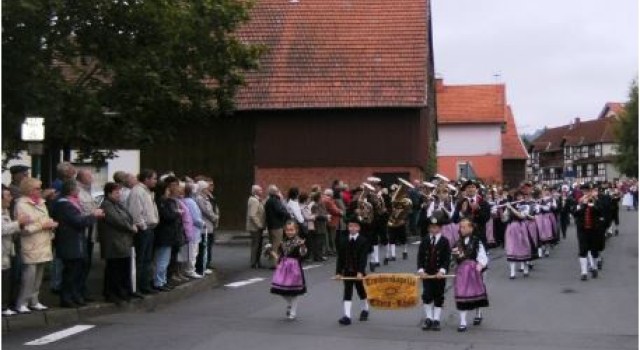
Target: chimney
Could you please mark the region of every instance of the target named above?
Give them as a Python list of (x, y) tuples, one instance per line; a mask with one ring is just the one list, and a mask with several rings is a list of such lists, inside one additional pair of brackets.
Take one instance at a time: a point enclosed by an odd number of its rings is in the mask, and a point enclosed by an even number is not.
[(578, 117), (577, 116), (574, 120), (574, 125), (578, 125), (580, 122), (580, 118)]
[(436, 83), (436, 93), (440, 92), (444, 92), (445, 88), (443, 80), (443, 78), (437, 78), (435, 79)]

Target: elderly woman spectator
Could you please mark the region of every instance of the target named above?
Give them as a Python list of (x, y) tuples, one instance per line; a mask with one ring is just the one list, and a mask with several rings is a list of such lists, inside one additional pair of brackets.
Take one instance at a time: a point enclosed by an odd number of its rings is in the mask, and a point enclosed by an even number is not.
[(172, 258), (172, 248), (176, 246), (182, 246), (185, 241), (182, 220), (182, 210), (178, 202), (179, 192), (179, 180), (173, 176), (169, 176), (157, 185), (156, 200), (159, 216), (159, 221), (158, 225), (155, 229), (155, 258), (156, 264), (153, 284), (153, 288), (158, 291), (168, 292), (173, 288), (167, 283), (167, 271)]
[(29, 221), (28, 217), (24, 215), (19, 216), (16, 221), (11, 219), (9, 209), (13, 200), (13, 197), (9, 188), (2, 185), (2, 316), (13, 316), (16, 312), (10, 309), (15, 300), (10, 300), (11, 290), (11, 286), (12, 267), (11, 262), (12, 258), (15, 254), (14, 240), (14, 236), (22, 230)]
[(251, 191), (251, 195), (248, 200), (247, 205), (246, 230), (251, 234), (251, 253), (250, 260), (251, 268), (257, 269), (262, 267), (260, 261), (262, 247), (263, 233), (266, 226), (266, 221), (264, 205), (262, 200), (263, 192), (262, 188), (258, 185), (253, 185)]
[(201, 275), (206, 274), (211, 274), (212, 270), (207, 267), (211, 265), (212, 257), (212, 248), (214, 240), (214, 231), (218, 225), (219, 217), (217, 210), (210, 199), (211, 195), (212, 196), (210, 184), (204, 180), (199, 180), (196, 184), (195, 202), (200, 210), (204, 224), (202, 231), (202, 235), (198, 249), (198, 253), (195, 265), (196, 265), (196, 273)]
[(289, 189), (287, 198), (287, 209), (293, 219), (297, 222), (299, 229), (299, 235), (304, 239), (306, 239), (308, 229), (305, 225), (305, 219), (302, 213), (300, 204), (304, 202), (299, 200), (300, 192), (297, 187), (293, 187)]
[(82, 206), (79, 196), (79, 183), (75, 180), (67, 180), (62, 183), (61, 198), (53, 204), (53, 217), (60, 223), (56, 232), (55, 245), (57, 257), (61, 259), (63, 264), (62, 279), (60, 294), (60, 301), (61, 307), (85, 306), (86, 302), (84, 293), (85, 287), (85, 273), (87, 256), (89, 256), (87, 239), (87, 228), (91, 227), (96, 223), (96, 219), (104, 217), (102, 209), (93, 209), (91, 213), (83, 214)]
[(106, 260), (104, 276), (104, 286), (103, 293), (106, 301), (118, 303), (122, 301), (128, 301), (133, 297), (141, 298), (140, 294), (133, 292), (131, 276), (131, 251), (133, 246), (134, 234), (138, 231), (137, 226), (133, 224), (133, 219), (121, 202), (122, 198), (121, 185), (113, 182), (107, 182), (104, 187), (104, 199), (100, 207), (104, 212), (104, 220), (98, 221), (98, 239), (100, 243), (101, 257)]
[(201, 235), (205, 224), (203, 219), (203, 215), (194, 198), (197, 185), (191, 182), (192, 183), (186, 183), (183, 190), (183, 196), (181, 199), (182, 204), (186, 207), (186, 213), (189, 217), (189, 220), (183, 220), (185, 226), (190, 225), (189, 227), (185, 227), (185, 232), (187, 232), (187, 244), (182, 248), (181, 252), (185, 257), (184, 273), (186, 277), (196, 279), (202, 278), (204, 275), (196, 273), (196, 262), (198, 250), (201, 240)]
[(28, 313), (32, 310), (44, 310), (48, 308), (41, 304), (38, 297), (44, 271), (48, 262), (53, 260), (52, 248), (53, 230), (59, 225), (50, 217), (41, 192), (41, 181), (34, 178), (25, 178), (20, 184), (21, 197), (17, 200), (15, 209), (17, 217), (24, 216), (28, 217), (29, 222), (21, 233), (21, 248), (20, 252), (22, 260), (22, 278), (20, 290), (16, 304), (16, 311), (20, 313)]

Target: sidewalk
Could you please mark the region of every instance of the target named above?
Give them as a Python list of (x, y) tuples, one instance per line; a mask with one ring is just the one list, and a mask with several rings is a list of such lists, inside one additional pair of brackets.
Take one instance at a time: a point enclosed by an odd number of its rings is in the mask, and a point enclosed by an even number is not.
[[(90, 297), (97, 300), (84, 307), (76, 308), (59, 308), (59, 296), (53, 293), (50, 288), (50, 278), (46, 270), (39, 296), (41, 302), (50, 308), (44, 311), (6, 317), (2, 317), (2, 332), (9, 332), (29, 328), (59, 326), (78, 322), (96, 316), (122, 312), (142, 312), (151, 311), (175, 301), (182, 300), (200, 292), (219, 286), (219, 276), (220, 271), (216, 270), (211, 274), (200, 280), (191, 280), (180, 285), (172, 291), (145, 296), (145, 299), (134, 299), (129, 303), (123, 303), (119, 305), (104, 302), (102, 294), (104, 270), (105, 261), (100, 258), (99, 247), (96, 243), (94, 249), (93, 260), (90, 274), (87, 283)], [(225, 245), (248, 244), (249, 237), (248, 233), (241, 231), (221, 231), (216, 234), (216, 245)]]

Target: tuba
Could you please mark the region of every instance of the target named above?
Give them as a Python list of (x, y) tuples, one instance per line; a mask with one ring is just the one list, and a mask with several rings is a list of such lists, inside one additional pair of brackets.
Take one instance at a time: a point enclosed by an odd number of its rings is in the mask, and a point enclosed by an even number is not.
[(374, 209), (373, 204), (368, 201), (369, 194), (375, 190), (372, 186), (367, 183), (363, 183), (362, 186), (363, 190), (357, 199), (356, 215), (360, 218), (363, 223), (368, 224), (372, 224), (374, 217)]
[(410, 213), (412, 209), (412, 202), (408, 196), (409, 190), (415, 188), (412, 184), (402, 178), (398, 178), (400, 183), (398, 187), (395, 191), (392, 197), (392, 209), (391, 214), (387, 223), (388, 227), (396, 227), (405, 226), (407, 218)]

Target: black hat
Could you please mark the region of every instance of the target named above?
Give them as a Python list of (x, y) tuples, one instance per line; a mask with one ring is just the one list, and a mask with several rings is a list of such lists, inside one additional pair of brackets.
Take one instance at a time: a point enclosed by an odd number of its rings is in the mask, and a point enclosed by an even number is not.
[(14, 165), (9, 168), (10, 174), (13, 175), (21, 173), (29, 170), (30, 168), (30, 167), (23, 165)]
[(437, 210), (432, 216), (428, 218), (428, 224), (431, 225), (443, 226), (448, 224), (449, 222), (448, 217), (444, 215), (445, 214)]
[(473, 185), (477, 187), (478, 187), (478, 184), (473, 180), (467, 180), (461, 185), (460, 189), (461, 191), (465, 191), (468, 186)]
[(347, 220), (347, 224), (352, 223), (356, 223), (360, 225), (361, 225), (361, 221), (358, 215), (353, 214), (353, 215), (348, 216)]

